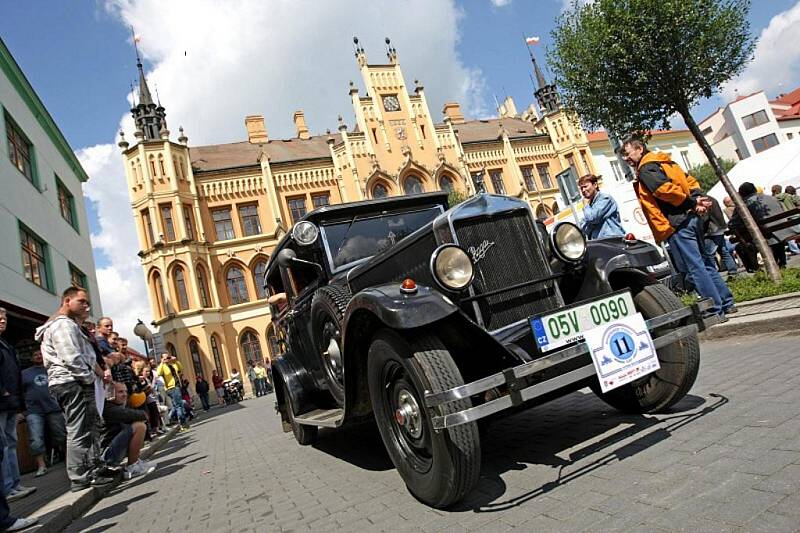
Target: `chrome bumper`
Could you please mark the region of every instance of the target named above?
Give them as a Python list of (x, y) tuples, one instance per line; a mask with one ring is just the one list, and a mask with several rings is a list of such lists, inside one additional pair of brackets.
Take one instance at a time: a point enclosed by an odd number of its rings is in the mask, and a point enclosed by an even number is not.
[[(573, 346), (560, 350), (538, 359), (454, 388), (439, 392), (425, 392), (425, 406), (433, 412), (432, 421), (435, 430), (440, 430), (477, 420), (536, 398), (563, 387), (580, 381), (595, 375), (595, 369), (592, 363), (547, 380), (527, 386), (526, 377), (551, 367), (588, 356), (588, 346), (582, 342)], [(663, 335), (653, 338), (656, 350), (704, 329), (719, 322), (718, 316), (703, 317), (704, 312), (713, 305), (712, 299), (706, 299), (692, 305), (646, 320), (649, 331), (691, 317), (691, 323), (676, 328)], [(444, 415), (439, 414), (438, 406), (489, 391), (506, 384), (510, 393), (468, 409)]]

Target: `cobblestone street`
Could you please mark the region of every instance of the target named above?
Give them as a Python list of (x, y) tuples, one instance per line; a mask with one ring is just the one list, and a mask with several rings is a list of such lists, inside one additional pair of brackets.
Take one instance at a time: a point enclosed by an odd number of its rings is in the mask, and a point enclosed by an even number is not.
[(412, 498), (392, 467), (375, 428), (325, 433), (316, 447), (299, 447), (290, 434), (282, 434), (271, 396), (247, 401), (234, 408), (216, 409), (170, 443), (156, 458), (160, 468), (147, 479), (120, 487), (73, 524), (69, 531), (254, 531), (303, 530), (390, 531), (502, 531), (514, 528), (530, 531), (797, 531), (800, 526), (800, 363), (796, 336), (773, 335), (703, 343), (701, 374), (690, 395), (671, 414), (649, 417), (619, 415), (585, 390), (494, 423), (483, 441), (483, 466), (480, 486), (460, 508), (447, 512), (429, 509)]

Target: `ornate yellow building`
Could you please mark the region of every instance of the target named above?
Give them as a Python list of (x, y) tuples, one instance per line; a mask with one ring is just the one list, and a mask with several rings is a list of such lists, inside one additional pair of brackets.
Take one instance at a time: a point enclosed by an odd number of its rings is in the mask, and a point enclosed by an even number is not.
[(351, 81), (349, 93), (357, 124), (350, 128), (340, 118), (337, 132), (311, 136), (302, 111), (294, 112), (296, 138), (270, 139), (262, 115), (244, 117), (247, 140), (226, 145), (190, 146), (182, 128), (176, 142), (171, 141), (163, 107), (153, 102), (139, 61), (139, 103), (131, 110), (136, 124), (136, 143), (132, 146), (122, 137), (120, 143), (141, 249), (141, 258), (155, 322), (169, 352), (177, 354), (191, 380), (199, 372), (208, 378), (214, 369), (227, 378), (233, 368), (243, 371), (247, 360), (260, 360), (270, 354), (266, 334), (270, 318), (261, 279), (273, 247), (294, 222), (316, 206), (446, 189), (472, 195), (482, 175), (486, 191), (528, 199), (538, 217), (548, 217), (556, 206), (556, 174), (572, 165), (577, 175), (594, 170), (584, 131), (559, 108), (555, 87), (547, 84), (534, 62), (539, 88), (536, 93), (541, 112), (532, 107), (519, 116), (510, 97), (500, 106), (498, 119), (466, 121), (457, 102), (444, 105), (444, 120), (436, 122), (430, 112), (423, 87), (416, 81), (412, 91), (405, 83), (396, 52), (387, 39), (387, 64), (371, 64), (356, 39), (356, 59), (367, 93), (361, 94)]

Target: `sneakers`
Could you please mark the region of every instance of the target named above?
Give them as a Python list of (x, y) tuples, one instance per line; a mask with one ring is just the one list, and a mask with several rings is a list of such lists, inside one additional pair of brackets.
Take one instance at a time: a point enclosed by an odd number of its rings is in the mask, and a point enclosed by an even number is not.
[(35, 487), (26, 487), (21, 485), (11, 491), (6, 497), (7, 501), (13, 501), (21, 499), (28, 496), (36, 491), (38, 489)]
[(38, 518), (32, 517), (30, 518), (17, 518), (9, 527), (4, 530), (8, 532), (20, 531), (32, 526), (38, 522)]
[(732, 314), (738, 312), (738, 308), (734, 305), (732, 305), (732, 306), (724, 311), (726, 315), (727, 314)]
[(38, 468), (35, 474), (35, 477), (40, 477), (47, 473), (48, 470), (46, 466), (42, 466)]
[(135, 463), (126, 467), (124, 477), (127, 480), (145, 476), (153, 472), (156, 468), (156, 464), (141, 460), (140, 460)]
[(105, 475), (95, 474), (89, 481), (83, 482), (71, 482), (70, 487), (70, 492), (76, 492), (84, 490), (93, 486), (101, 486), (110, 484), (115, 482), (118, 478)]

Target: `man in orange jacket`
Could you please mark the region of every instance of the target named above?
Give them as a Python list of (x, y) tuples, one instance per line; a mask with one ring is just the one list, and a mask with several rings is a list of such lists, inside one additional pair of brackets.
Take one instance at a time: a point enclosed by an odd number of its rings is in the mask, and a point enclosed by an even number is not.
[(713, 298), (714, 304), (710, 311), (725, 317), (726, 313), (735, 312), (734, 299), (728, 287), (718, 272), (715, 259), (705, 253), (702, 216), (711, 205), (710, 199), (702, 197), (696, 180), (688, 175), (666, 154), (658, 152), (650, 152), (640, 139), (629, 138), (622, 142), (622, 157), (636, 171), (635, 190), (645, 216), (657, 242), (667, 241), (672, 253), (679, 255), (698, 293), (705, 298)]

